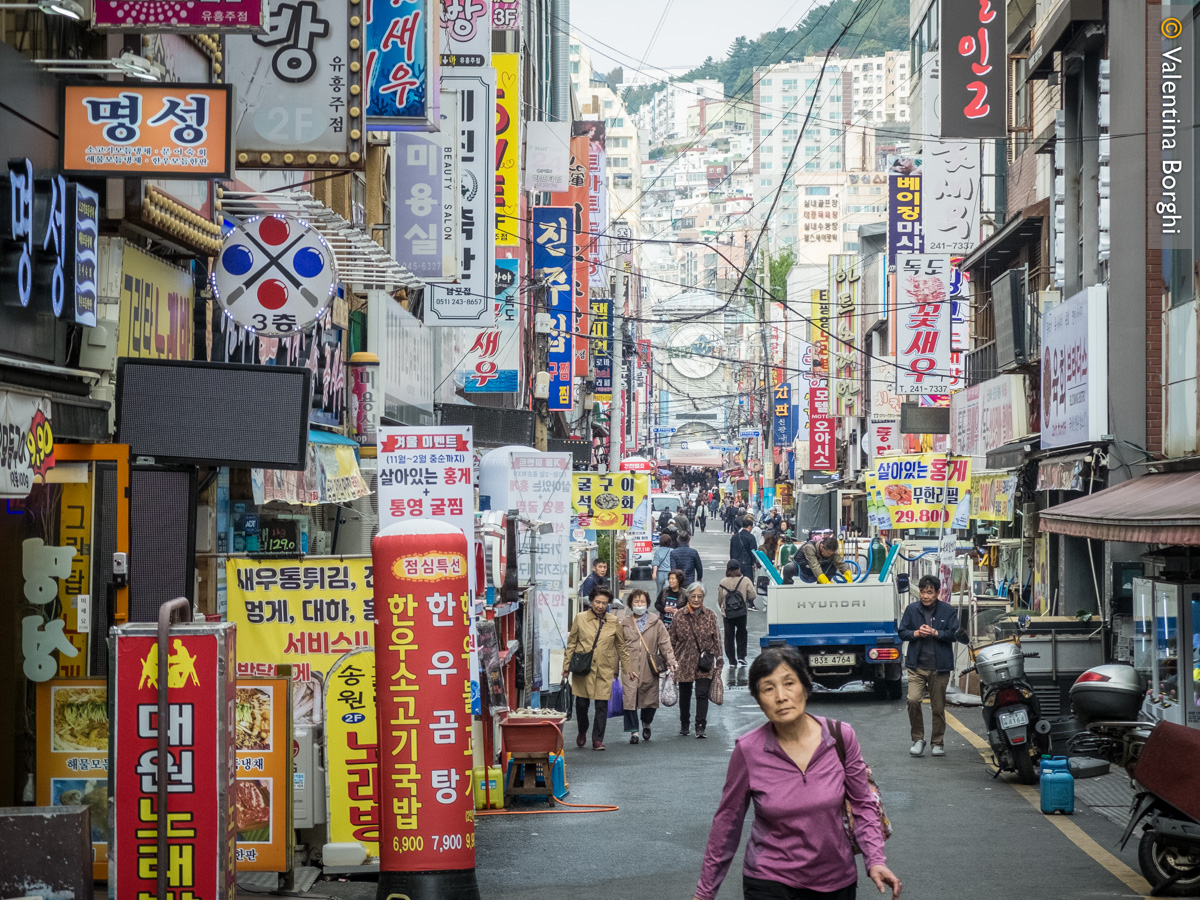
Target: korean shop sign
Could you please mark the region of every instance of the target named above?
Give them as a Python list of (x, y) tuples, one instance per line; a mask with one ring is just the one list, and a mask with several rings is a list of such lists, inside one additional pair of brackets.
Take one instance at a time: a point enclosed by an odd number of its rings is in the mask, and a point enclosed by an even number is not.
[[(236, 796), (235, 738), (229, 715), (235, 703), (235, 626), (226, 622), (175, 626), (171, 633), (167, 671), (160, 671), (154, 625), (126, 625), (113, 630), (115, 718), (113, 722), (112, 781), (114, 796), (122, 799), (115, 806), (112, 847), (116, 897), (155, 896), (157, 866), (156, 827), (158, 819), (158, 728), (167, 728), (168, 858), (161, 863), (167, 868), (168, 896), (232, 900), (234, 893), (236, 827), (232, 799)], [(169, 706), (168, 722), (158, 721), (157, 698), (160, 677), (167, 679)]]
[(63, 174), (84, 177), (114, 177), (137, 176), (190, 179), (229, 178), (232, 173), (232, 89), (229, 85), (180, 84), (148, 86), (134, 83), (96, 83), (63, 86), (61, 157)]
[(893, 529), (939, 528), (943, 523), (949, 525), (959, 503), (967, 499), (971, 483), (971, 459), (967, 457), (953, 457), (936, 454), (895, 457), (880, 461), (876, 471), (879, 489)]
[(179, 2), (175, 0), (95, 0), (93, 26), (99, 30), (126, 30), (140, 32), (161, 31), (175, 33), (204, 33), (261, 32), (267, 22), (267, 0), (205, 0), (201, 2)]
[(437, 80), (429, 67), (437, 62), (433, 58), (439, 4), (430, 0), (365, 0), (366, 25), (364, 78), (365, 114), (371, 127), (382, 128), (430, 124), (438, 106)]
[(212, 267), (211, 284), (214, 298), (227, 316), (244, 328), (267, 337), (285, 337), (307, 328), (326, 315), (336, 293), (338, 280), (332, 250), (318, 231), (302, 220), (289, 216), (277, 214), (249, 219), (225, 235), (221, 252)]
[(51, 400), (47, 397), (32, 397), (22, 394), (0, 392), (0, 499), (19, 499), (27, 497), (38, 479), (44, 479), (47, 471), (55, 465), (53, 432), (51, 425)]
[(322, 679), (344, 653), (372, 646), (374, 620), (371, 559), (354, 557), (343, 561), (308, 561), (232, 558), (226, 561), (227, 618), (238, 626), (238, 662), (298, 666), (297, 680), (310, 680), (315, 671)]
[(375, 655), (373, 650), (367, 649), (344, 654), (330, 671), (325, 682), (325, 749), (327, 766), (328, 816), (328, 838), (331, 843), (358, 842), (372, 859), (379, 857), (379, 765), (375, 686)]
[(238, 679), (234, 719), (237, 762), (237, 782), (234, 813), (237, 836), (236, 864), (239, 871), (285, 872), (291, 869), (294, 843), (292, 785), (292, 685), (290, 677)]
[(893, 173), (888, 176), (888, 265), (895, 266), (897, 253), (921, 253), (924, 247), (922, 200), (922, 176), (918, 174), (900, 175)]
[[(458, 94), (459, 219), (457, 225), (459, 246), (458, 283), (431, 282), (426, 298), (425, 325), (460, 325), (483, 326), (493, 324), (495, 185), (496, 71), (488, 67), (442, 75), (442, 87)], [(397, 212), (402, 228), (405, 218)]]
[(1006, 5), (998, 0), (972, 0), (972, 2), (949, 2), (941, 4), (941, 138), (1004, 138), (1006, 134), (1007, 86), (1007, 52)]
[(37, 802), (39, 806), (62, 806), (85, 805), (91, 808), (92, 873), (96, 881), (108, 878), (108, 822), (105, 807), (109, 793), (108, 784), (110, 734), (107, 681), (102, 679), (57, 679), (37, 685), (37, 769), (36, 780)]
[(98, 194), (82, 185), (68, 184), (66, 215), (73, 218), (73, 236), (68, 233), (66, 245), (68, 264), (65, 273), (69, 292), (71, 283), (74, 287), (74, 319), (80, 325), (96, 326), (97, 291)]
[(336, 0), (272, 0), (266, 33), (226, 37), (226, 80), (236, 87), (235, 143), (240, 167), (356, 168), (362, 165), (363, 131), (360, 94), (350, 92), (361, 83), (357, 72), (362, 63), (364, 32), (360, 7)]
[(49, 300), (49, 308), (58, 318), (69, 318), (75, 305), (67, 299), (73, 295), (74, 281), (69, 265), (75, 222), (74, 210), (69, 208), (69, 186), (62, 176), (36, 178), (32, 162), (27, 158), (8, 159), (6, 177), (0, 178), (0, 301), (6, 305), (28, 309), (37, 297), (39, 304)]
[(533, 265), (535, 276), (540, 274), (547, 287), (547, 306), (552, 322), (549, 344), (549, 362), (550, 388), (548, 404), (551, 410), (570, 410), (573, 405), (573, 349), (574, 313), (572, 275), (574, 268), (574, 244), (573, 211), (566, 207), (538, 207), (533, 210)]
[(1092, 286), (1065, 300), (1043, 314), (1041, 326), (1042, 352), (1041, 392), (1042, 396), (1041, 446), (1047, 448), (1100, 440), (1108, 428), (1107, 295), (1105, 286)]
[(519, 246), (519, 154), (521, 143), (520, 133), (519, 92), (520, 55), (514, 53), (494, 54), (493, 63), (497, 76), (495, 109), (496, 115), (495, 140), (495, 243), (497, 247)]
[(193, 312), (195, 286), (190, 274), (126, 243), (122, 250), (119, 312), (118, 355), (141, 358), (188, 360), (192, 358), (194, 329)]
[(951, 371), (951, 309), (950, 290), (951, 268), (949, 255), (897, 255), (896, 296), (897, 346), (897, 394), (949, 394), (954, 380)]
[[(392, 181), (394, 188), (392, 227), (394, 257), (398, 263), (416, 276), (439, 278), (453, 276), (457, 270), (455, 233), (459, 227), (455, 194), (458, 188), (455, 177), (456, 161), (457, 129), (451, 125), (446, 131), (428, 133), (415, 131), (396, 132), (393, 136), (392, 155)], [(442, 116), (456, 122), (454, 103), (442, 106)]]
[(517, 296), (520, 264), (519, 259), (496, 259), (495, 264), (495, 326), (478, 330), (462, 364), (464, 391), (470, 393), (510, 393), (518, 390), (520, 335), (518, 324), (519, 309)]
[(579, 517), (581, 527), (599, 530), (625, 530), (633, 528), (634, 513), (648, 495), (648, 475), (620, 471), (611, 475), (603, 475), (592, 473), (572, 473), (572, 514)]
[(444, 0), (440, 5), (440, 63), (444, 68), (487, 67), (491, 61), (491, 0)]

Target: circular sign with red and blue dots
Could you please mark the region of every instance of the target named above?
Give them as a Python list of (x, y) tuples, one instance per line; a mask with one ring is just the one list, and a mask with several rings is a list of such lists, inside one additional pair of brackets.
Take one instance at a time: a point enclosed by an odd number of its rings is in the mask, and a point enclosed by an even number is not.
[(241, 326), (262, 336), (283, 337), (303, 330), (326, 314), (336, 293), (337, 275), (332, 251), (320, 233), (306, 222), (290, 216), (274, 214), (248, 220), (227, 234), (212, 270), (211, 281), (214, 297), (228, 316)]

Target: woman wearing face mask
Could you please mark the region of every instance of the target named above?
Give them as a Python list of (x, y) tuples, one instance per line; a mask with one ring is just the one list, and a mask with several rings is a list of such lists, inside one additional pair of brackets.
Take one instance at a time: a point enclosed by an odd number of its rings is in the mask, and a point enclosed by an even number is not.
[(661, 590), (655, 603), (655, 608), (661, 617), (665, 627), (670, 628), (677, 610), (686, 605), (687, 600), (683, 585), (684, 575), (681, 570), (670, 570), (667, 576), (665, 589)]
[(805, 661), (795, 647), (769, 647), (758, 656), (749, 670), (749, 690), (769, 721), (737, 739), (728, 768), (727, 778), (709, 838), (695, 900), (714, 900), (741, 843), (745, 813), (753, 801), (754, 819), (743, 863), (743, 895), (746, 900), (779, 900), (783, 898), (855, 900), (858, 881), (854, 853), (843, 824), (843, 809), (848, 799), (867, 875), (881, 894), (890, 888), (894, 900), (901, 895), (901, 883), (886, 865), (881, 817), (869, 787), (867, 769), (854, 731), (846, 724), (809, 714), (806, 705), (813, 686)]
[(675, 616), (669, 631), (677, 662), (676, 680), (679, 687), (680, 734), (686, 736), (690, 729), (691, 700), (694, 683), (696, 698), (696, 738), (706, 738), (707, 713), (713, 677), (720, 677), (722, 644), (715, 613), (704, 605), (706, 590), (701, 582), (695, 582), (687, 589), (688, 602)]
[(641, 739), (649, 741), (651, 737), (651, 727), (659, 702), (659, 676), (676, 669), (676, 662), (667, 629), (660, 617), (649, 610), (649, 595), (645, 590), (637, 589), (630, 593), (628, 600), (629, 612), (621, 619), (622, 631), (628, 653), (629, 665), (622, 668), (621, 678), (625, 731), (630, 732), (630, 744), (639, 744), (638, 723), (640, 713)]

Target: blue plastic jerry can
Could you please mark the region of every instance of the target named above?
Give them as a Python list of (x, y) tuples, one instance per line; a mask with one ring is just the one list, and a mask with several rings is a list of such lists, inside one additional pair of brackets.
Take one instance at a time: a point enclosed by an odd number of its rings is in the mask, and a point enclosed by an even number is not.
[(1064, 757), (1051, 757), (1045, 756), (1041, 758), (1040, 771), (1040, 808), (1043, 813), (1050, 814), (1060, 812), (1070, 815), (1074, 810), (1074, 778), (1070, 772), (1068, 759)]

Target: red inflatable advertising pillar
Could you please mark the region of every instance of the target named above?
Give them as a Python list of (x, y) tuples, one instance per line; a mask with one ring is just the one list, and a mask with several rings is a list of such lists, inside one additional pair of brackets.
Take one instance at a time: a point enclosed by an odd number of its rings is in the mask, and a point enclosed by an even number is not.
[(377, 900), (480, 900), (476, 877), (474, 805), (472, 787), (471, 699), (469, 643), (468, 542), (462, 530), (442, 522), (425, 520), (396, 524), (382, 531), (372, 543), (374, 596), (377, 714), (379, 737), (380, 872)]

